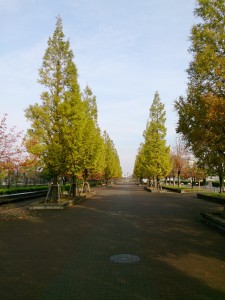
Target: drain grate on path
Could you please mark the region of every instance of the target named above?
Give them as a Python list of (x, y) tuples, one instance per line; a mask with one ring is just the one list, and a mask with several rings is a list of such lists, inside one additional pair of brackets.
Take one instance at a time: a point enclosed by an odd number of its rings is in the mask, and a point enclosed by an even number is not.
[(129, 254), (115, 254), (117, 255), (113, 255), (110, 257), (110, 261), (115, 262), (113, 263), (125, 264), (129, 264), (136, 263), (140, 261), (140, 257), (135, 255)]

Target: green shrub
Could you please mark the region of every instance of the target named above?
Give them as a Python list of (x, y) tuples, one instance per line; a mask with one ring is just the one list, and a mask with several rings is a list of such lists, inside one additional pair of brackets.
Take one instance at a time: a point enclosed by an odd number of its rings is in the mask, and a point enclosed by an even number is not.
[(40, 191), (47, 190), (48, 188), (48, 186), (35, 186), (31, 187), (18, 187), (6, 189), (0, 189), (0, 195), (14, 194), (19, 193), (29, 192)]
[(214, 181), (213, 183), (212, 181), (212, 186), (215, 187), (220, 187), (220, 185), (218, 181)]
[(66, 191), (69, 192), (71, 185), (72, 184), (66, 184), (61, 186), (61, 190), (62, 192)]

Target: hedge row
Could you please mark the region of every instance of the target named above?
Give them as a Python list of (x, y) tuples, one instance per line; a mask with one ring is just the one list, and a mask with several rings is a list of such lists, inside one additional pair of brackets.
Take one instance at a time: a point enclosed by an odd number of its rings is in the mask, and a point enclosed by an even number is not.
[(37, 186), (33, 187), (18, 187), (6, 189), (0, 189), (0, 195), (14, 194), (19, 193), (29, 192), (38, 191), (47, 190), (48, 188), (48, 186)]
[[(45, 186), (41, 186), (23, 187), (15, 187), (7, 189), (8, 188), (0, 188), (0, 195), (14, 194), (19, 193), (30, 192), (37, 191), (48, 190), (48, 186), (47, 185)], [(61, 186), (62, 191), (69, 191), (71, 186), (70, 184), (66, 184)], [(92, 187), (97, 185), (97, 181), (89, 181), (90, 186)]]

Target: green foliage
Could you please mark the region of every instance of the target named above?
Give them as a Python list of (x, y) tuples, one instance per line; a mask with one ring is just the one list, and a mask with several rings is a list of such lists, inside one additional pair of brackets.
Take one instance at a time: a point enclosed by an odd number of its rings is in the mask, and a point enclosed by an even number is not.
[[(39, 158), (41, 165), (52, 175), (55, 184), (60, 176), (71, 176), (72, 180), (76, 180), (82, 173), (85, 180), (89, 176), (93, 178), (100, 178), (104, 176), (108, 150), (106, 151), (105, 144), (98, 123), (98, 115), (96, 99), (88, 85), (82, 94), (79, 87), (77, 69), (73, 61), (74, 56), (69, 42), (65, 40), (62, 25), (62, 20), (58, 16), (55, 30), (52, 37), (49, 38), (42, 65), (39, 71), (39, 82), (45, 88), (41, 95), (41, 104), (30, 105), (26, 110), (26, 117), (31, 123), (31, 128), (27, 131), (26, 140), (25, 138), (28, 151)], [(118, 169), (118, 161), (114, 147), (113, 149), (113, 165), (115, 164), (114, 171), (109, 175), (115, 177), (121, 173)]]
[(104, 177), (106, 181), (107, 181), (114, 178), (120, 178), (122, 175), (122, 170), (120, 164), (119, 157), (113, 142), (110, 138), (106, 131), (104, 131), (104, 135), (105, 151), (105, 162)]
[(173, 191), (178, 191), (178, 192), (180, 191), (188, 193), (198, 192), (200, 191), (199, 187), (195, 187), (193, 188), (190, 186), (177, 186), (179, 185), (171, 186), (166, 185), (162, 187), (164, 187), (164, 188), (172, 191), (175, 190)]
[(14, 194), (19, 193), (29, 192), (40, 191), (44, 191), (48, 190), (48, 186), (35, 186), (31, 187), (20, 187), (5, 189), (0, 189), (0, 195)]
[(212, 187), (218, 187), (216, 188), (220, 187), (220, 182), (219, 181), (216, 181), (212, 182)]
[(221, 193), (209, 192), (202, 192), (201, 190), (201, 194), (209, 196), (213, 198), (225, 199), (225, 193)]
[(170, 148), (166, 144), (166, 139), (165, 141), (166, 133), (166, 129), (165, 124), (166, 118), (166, 114), (164, 106), (161, 102), (160, 97), (158, 92), (156, 92), (151, 106), (150, 111), (149, 119), (146, 126), (146, 129), (143, 134), (144, 138), (144, 142), (141, 146), (135, 161), (134, 174), (141, 176), (139, 178), (143, 177), (159, 179), (168, 175), (171, 169), (170, 156)]
[(192, 28), (191, 40), (192, 44), (190, 50), (193, 56), (193, 60), (191, 62), (188, 70), (189, 80), (187, 94), (187, 98), (181, 97), (175, 103), (175, 108), (178, 113), (179, 119), (177, 128), (177, 132), (182, 134), (187, 144), (192, 150), (199, 161), (200, 166), (217, 173), (223, 183), (222, 177), (225, 175), (225, 143), (224, 145), (225, 122), (225, 46), (224, 42), (225, 38), (225, 5), (224, 0), (198, 0), (198, 5), (195, 11), (196, 16), (202, 19), (199, 23)]
[(90, 88), (87, 86), (84, 91), (82, 98), (84, 106), (85, 119), (84, 123), (85, 125), (85, 129), (82, 142), (83, 146), (83, 152), (84, 150), (83, 156), (82, 167), (83, 171), (86, 171), (92, 177), (97, 177), (102, 176), (104, 172), (105, 162), (104, 142), (98, 123), (98, 114), (97, 109), (96, 98), (93, 94)]
[(147, 175), (145, 171), (144, 157), (143, 148), (143, 144), (141, 144), (138, 150), (138, 153), (137, 153), (134, 166), (133, 175), (136, 178), (142, 179), (146, 177), (147, 177)]
[[(39, 138), (39, 145), (37, 154), (48, 168), (53, 176), (57, 177), (65, 172), (68, 166), (66, 159), (65, 146), (69, 147), (71, 135), (74, 139), (74, 125), (77, 124), (76, 129), (80, 127), (77, 125), (78, 115), (78, 111), (82, 112), (79, 86), (77, 80), (77, 72), (76, 67), (72, 60), (73, 54), (69, 42), (64, 40), (64, 36), (62, 28), (62, 21), (60, 17), (57, 20), (56, 28), (52, 38), (50, 37), (48, 41), (48, 47), (43, 58), (42, 66), (39, 71), (40, 77), (39, 82), (45, 87), (45, 91), (41, 94), (42, 104), (30, 105), (26, 112), (26, 116), (32, 123), (32, 129), (27, 132)], [(68, 132), (68, 127), (71, 130)]]

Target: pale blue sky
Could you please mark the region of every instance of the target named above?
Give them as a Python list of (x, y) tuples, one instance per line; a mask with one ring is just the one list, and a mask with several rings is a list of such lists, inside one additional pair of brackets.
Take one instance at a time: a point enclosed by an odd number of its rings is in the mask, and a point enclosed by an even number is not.
[(38, 73), (47, 44), (48, 37), (53, 34), (56, 22), (56, 16), (61, 15), (65, 36), (70, 39), (71, 47), (75, 56), (74, 61), (77, 66), (79, 75), (79, 82), (82, 89), (88, 84), (97, 98), (99, 117), (99, 124), (102, 130), (106, 130), (113, 140), (119, 155), (124, 174), (131, 174), (138, 147), (143, 140), (142, 135), (145, 128), (154, 94), (158, 91), (167, 111), (167, 144), (174, 145), (176, 137), (175, 130), (177, 118), (173, 108), (174, 100), (186, 92), (187, 77), (186, 70), (191, 58), (188, 53), (189, 43), (188, 39), (192, 25), (196, 22), (193, 13), (196, 0), (25, 0), (0, 0), (0, 26), (1, 30), (0, 65), (0, 97), (1, 101), (0, 116), (8, 112), (8, 125), (26, 130), (29, 126), (24, 116), (24, 110), (28, 105), (40, 101), (41, 85), (37, 83)]

